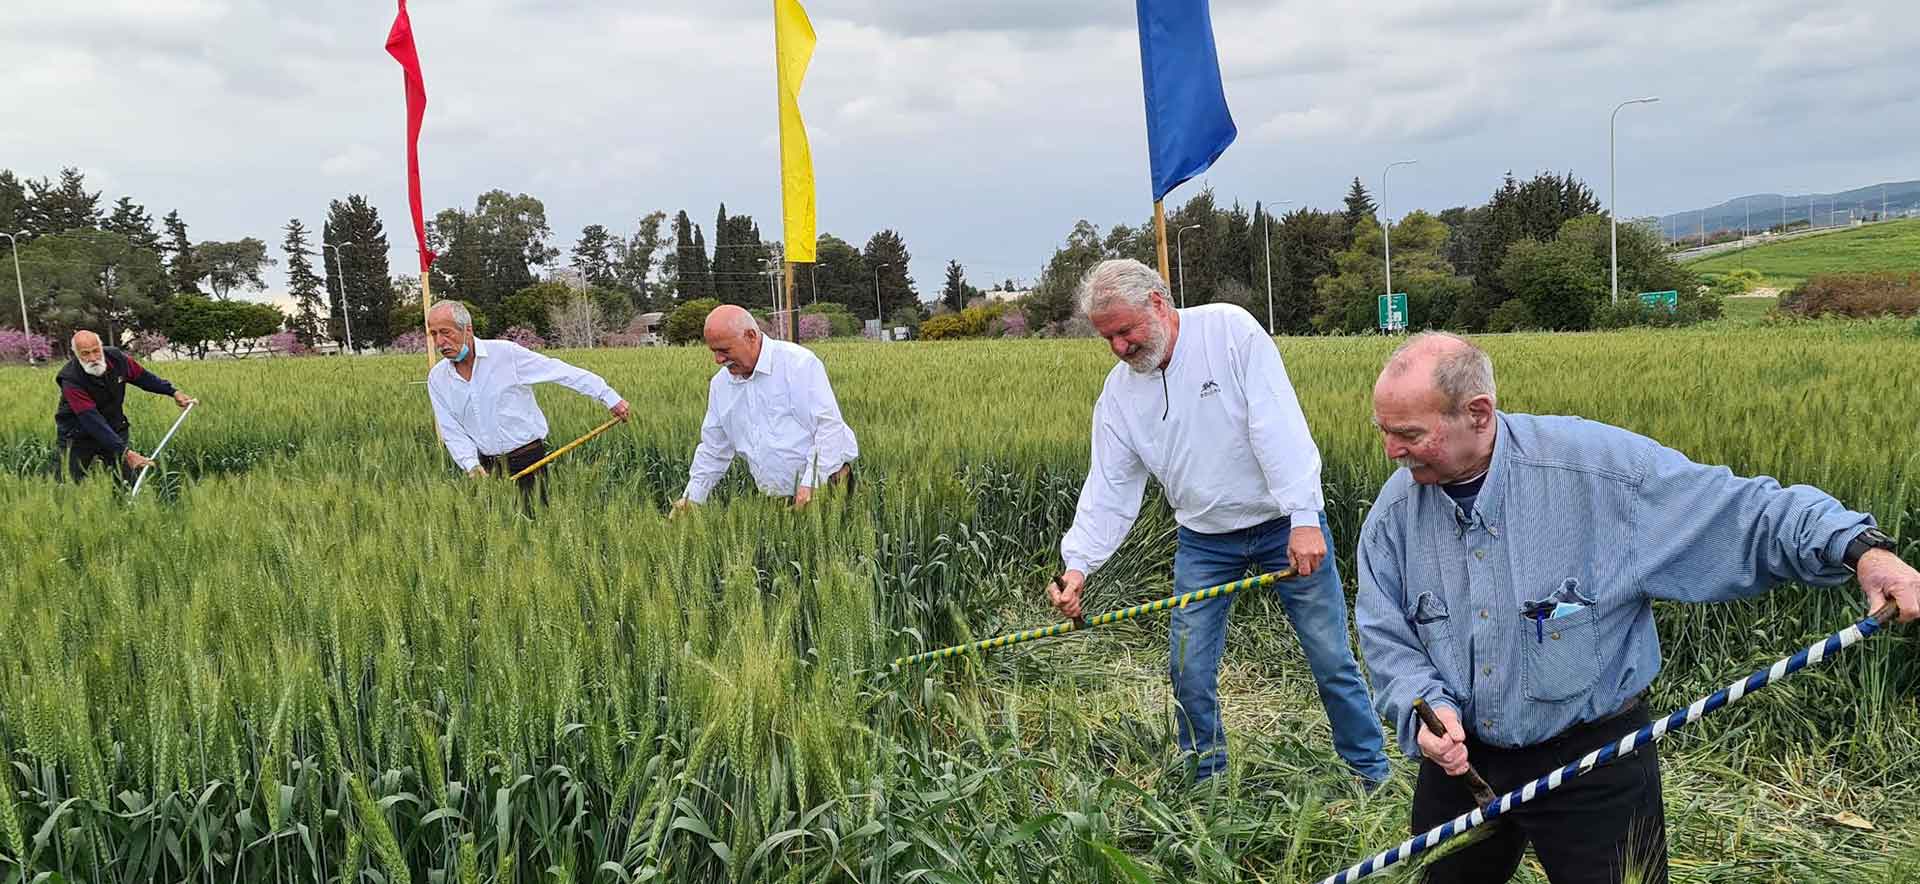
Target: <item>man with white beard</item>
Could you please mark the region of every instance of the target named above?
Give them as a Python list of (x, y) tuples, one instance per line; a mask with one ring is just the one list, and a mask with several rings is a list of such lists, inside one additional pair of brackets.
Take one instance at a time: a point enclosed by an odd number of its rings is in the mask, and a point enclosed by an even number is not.
[[(1108, 260), (1092, 268), (1080, 287), (1080, 308), (1121, 362), (1109, 374), (1094, 410), (1090, 466), (1071, 527), (1060, 544), (1066, 570), (1048, 592), (1063, 615), (1080, 617), (1083, 581), (1119, 549), (1138, 514), (1148, 476), (1158, 480), (1180, 526), (1174, 568), (1175, 592), (1184, 593), (1290, 567), (1298, 576), (1275, 587), (1303, 648), (1332, 727), (1334, 748), (1370, 792), (1389, 776), (1380, 724), (1354, 655), (1348, 630), (1346, 601), (1332, 557), (1320, 481), (1320, 459), (1275, 343), (1244, 309), (1225, 303), (1174, 310), (1163, 279), (1137, 260)], [(1225, 768), (1227, 759), (1218, 705), (1218, 673), (1232, 596), (1222, 596), (1176, 608), (1170, 622), (1170, 661), (1180, 750), (1196, 755), (1196, 779), (1203, 780)]]
[(182, 410), (196, 401), (144, 367), (138, 361), (117, 348), (105, 347), (95, 332), (83, 330), (72, 335), (70, 360), (56, 375), (62, 397), (55, 415), (59, 443), (66, 452), (67, 472), (76, 483), (92, 465), (119, 466), (124, 478), (147, 464), (149, 459), (130, 447), (127, 440), (130, 424), (123, 411), (127, 383), (149, 392), (171, 397)]

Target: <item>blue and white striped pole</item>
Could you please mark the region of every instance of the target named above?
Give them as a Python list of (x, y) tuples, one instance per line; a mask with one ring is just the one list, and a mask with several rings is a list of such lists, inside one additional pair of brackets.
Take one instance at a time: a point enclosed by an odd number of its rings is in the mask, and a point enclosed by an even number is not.
[(1896, 607), (1890, 602), (1862, 620), (1772, 665), (1666, 716), (1553, 772), (1478, 808), (1322, 880), (1319, 884), (1349, 884), (1369, 877), (1498, 817), (1561, 786), (1566, 780), (1581, 776), (1598, 766), (1654, 742), (1716, 710), (1824, 659), (1880, 631), (1896, 615)]

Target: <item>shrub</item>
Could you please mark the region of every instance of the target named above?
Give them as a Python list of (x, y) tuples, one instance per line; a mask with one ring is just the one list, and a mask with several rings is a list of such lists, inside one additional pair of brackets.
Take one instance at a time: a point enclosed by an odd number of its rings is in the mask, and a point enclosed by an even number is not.
[(268, 337), (267, 342), (267, 347), (270, 353), (276, 353), (288, 356), (303, 356), (310, 355), (312, 350), (299, 340), (296, 334), (290, 331), (282, 331)]
[(1536, 327), (1534, 316), (1527, 302), (1517, 297), (1502, 303), (1491, 312), (1488, 321), (1488, 331), (1497, 333), (1529, 330)]
[(1902, 316), (1920, 315), (1920, 272), (1865, 272), (1817, 275), (1781, 298), (1780, 311), (1807, 317), (1832, 316), (1863, 318), (1891, 315)]
[(384, 348), (387, 352), (402, 353), (424, 353), (427, 349), (427, 340), (424, 332), (417, 330), (412, 330), (396, 337)]
[(544, 349), (547, 345), (546, 341), (532, 329), (525, 326), (514, 326), (508, 328), (503, 335), (503, 339), (529, 349)]
[(51, 359), (52, 352), (50, 340), (43, 335), (28, 333), (12, 329), (2, 329), (0, 333), (0, 362), (25, 363), (31, 361), (43, 361)]
[(142, 331), (133, 336), (126, 349), (137, 357), (144, 359), (149, 357), (156, 353), (171, 347), (171, 341), (163, 334), (156, 331)]
[(831, 336), (832, 330), (832, 321), (824, 314), (815, 313), (800, 315), (798, 323), (798, 338), (802, 343), (822, 340)]

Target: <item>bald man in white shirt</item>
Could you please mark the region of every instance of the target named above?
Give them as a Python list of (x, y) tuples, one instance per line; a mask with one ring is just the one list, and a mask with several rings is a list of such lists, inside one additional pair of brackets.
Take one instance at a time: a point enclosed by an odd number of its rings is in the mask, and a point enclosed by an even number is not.
[[(546, 456), (548, 424), (535, 399), (532, 384), (553, 382), (600, 401), (616, 419), (627, 419), (629, 404), (598, 375), (504, 340), (476, 340), (470, 311), (458, 301), (439, 301), (428, 312), (428, 328), (434, 345), (444, 358), (429, 371), (428, 390), (442, 442), (457, 465), (471, 476), (484, 477), (490, 470), (506, 474), (517, 473)], [(542, 506), (547, 503), (547, 468), (518, 480), (524, 511), (532, 515), (532, 493), (537, 482)]]
[[(1121, 362), (1110, 371), (1094, 411), (1090, 467), (1071, 526), (1060, 544), (1066, 570), (1048, 593), (1065, 616), (1080, 617), (1082, 584), (1120, 547), (1138, 514), (1148, 477), (1157, 478), (1180, 526), (1174, 568), (1175, 590), (1184, 593), (1237, 580), (1250, 574), (1292, 568), (1299, 576), (1274, 586), (1305, 653), (1332, 726), (1334, 748), (1370, 792), (1389, 775), (1381, 727), (1351, 647), (1345, 597), (1329, 548), (1320, 478), (1320, 458), (1274, 341), (1247, 311), (1227, 303), (1175, 310), (1159, 273), (1135, 260), (1108, 260), (1091, 269), (1080, 288), (1080, 308)], [(1218, 706), (1218, 675), (1232, 595), (1181, 606), (1171, 614), (1169, 675), (1175, 692), (1179, 747), (1195, 756), (1196, 779), (1204, 780), (1227, 766), (1225, 737)]]
[(709, 382), (709, 401), (684, 496), (672, 506), (676, 514), (703, 503), (737, 456), (744, 458), (758, 488), (765, 494), (791, 497), (795, 507), (805, 506), (822, 483), (852, 487), (852, 463), (859, 455), (856, 438), (843, 419), (822, 361), (804, 346), (764, 337), (752, 315), (739, 306), (723, 305), (711, 311), (704, 325), (704, 339), (720, 369)]

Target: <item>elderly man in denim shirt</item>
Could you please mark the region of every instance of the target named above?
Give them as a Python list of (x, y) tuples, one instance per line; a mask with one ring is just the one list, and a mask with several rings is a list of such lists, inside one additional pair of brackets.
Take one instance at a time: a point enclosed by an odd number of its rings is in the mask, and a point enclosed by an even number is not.
[[(1857, 574), (1870, 608), (1893, 599), (1903, 622), (1920, 617), (1920, 575), (1894, 555), (1872, 520), (1811, 487), (1736, 476), (1724, 467), (1704, 466), (1635, 433), (1584, 419), (1497, 411), (1491, 361), (1477, 347), (1450, 335), (1428, 333), (1411, 339), (1390, 359), (1373, 392), (1374, 416), (1389, 457), (1402, 467), (1384, 485), (1362, 529), (1358, 551), (1357, 623), (1380, 712), (1396, 727), (1404, 753), (1424, 757), (1414, 797), (1411, 830), (1422, 832), (1474, 807), (1469, 790), (1452, 777), (1472, 766), (1498, 791), (1508, 790), (1648, 723), (1648, 712), (1638, 701), (1662, 663), (1650, 601), (1716, 602), (1752, 597), (1783, 581), (1834, 586)], [(1629, 863), (1643, 867), (1645, 883), (1668, 880), (1658, 754), (1649, 745), (1508, 814), (1491, 837), (1429, 866), (1428, 882), (1501, 882), (1511, 878), (1529, 841), (1553, 884), (1620, 882)], [(1431, 705), (1448, 733), (1434, 734), (1420, 725), (1411, 706), (1417, 698)]]

